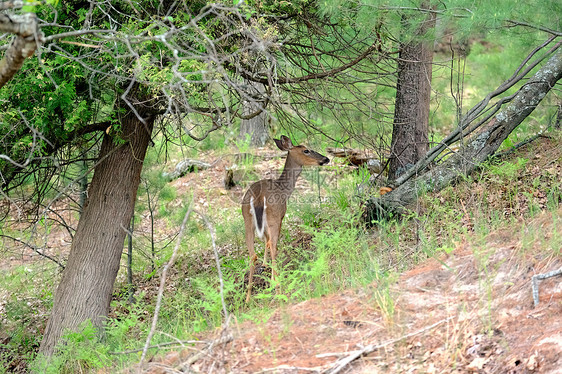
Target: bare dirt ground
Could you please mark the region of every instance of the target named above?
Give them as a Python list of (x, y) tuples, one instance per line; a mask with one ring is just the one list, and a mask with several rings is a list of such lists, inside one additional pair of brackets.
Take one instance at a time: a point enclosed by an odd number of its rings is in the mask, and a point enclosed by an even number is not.
[[(540, 285), (540, 305), (534, 309), (531, 288), (531, 275), (562, 268), (562, 258), (541, 254), (539, 242), (553, 238), (536, 238), (536, 243), (522, 244), (523, 238), (540, 225), (541, 230), (559, 238), (562, 232), (560, 219), (550, 213), (545, 213), (516, 231), (510, 230), (494, 232), (483, 242), (476, 245), (463, 242), (450, 254), (440, 259), (432, 259), (402, 275), (389, 289), (394, 306), (382, 307), (375, 283), (361, 290), (351, 290), (285, 307), (276, 311), (265, 323), (231, 321), (229, 328), (203, 338), (218, 343), (190, 361), (193, 351), (173, 352), (150, 364), (149, 373), (163, 373), (189, 366), (197, 372), (260, 373), (333, 373), (337, 372), (360, 373), (562, 373), (562, 282), (560, 277), (542, 281)], [(228, 334), (233, 339), (223, 339)], [(562, 216), (562, 208), (557, 215)]]

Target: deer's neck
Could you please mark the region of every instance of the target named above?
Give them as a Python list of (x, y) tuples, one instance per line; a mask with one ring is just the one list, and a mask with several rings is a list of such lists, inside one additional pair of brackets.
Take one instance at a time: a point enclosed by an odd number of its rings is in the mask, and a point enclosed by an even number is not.
[(286, 160), (285, 166), (282, 173), (278, 179), (278, 181), (283, 187), (287, 193), (288, 197), (292, 193), (295, 187), (296, 182), (302, 171), (302, 166), (296, 163), (289, 155)]

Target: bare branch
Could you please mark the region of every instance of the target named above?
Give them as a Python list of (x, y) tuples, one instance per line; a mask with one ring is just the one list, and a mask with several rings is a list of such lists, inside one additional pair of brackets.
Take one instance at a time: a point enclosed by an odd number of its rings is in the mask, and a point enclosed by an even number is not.
[[(45, 37), (45, 43), (51, 42), (57, 40), (73, 37), (86, 35), (97, 34), (115, 34), (115, 30), (105, 30), (90, 29), (86, 30), (79, 30), (63, 33), (55, 34)], [(117, 38), (114, 39), (117, 40)]]
[(44, 38), (42, 33), (39, 29), (37, 23), (37, 19), (34, 14), (28, 13), (23, 16), (0, 14), (0, 31), (11, 33), (17, 35), (7, 50), (2, 60), (0, 60), (0, 88), (4, 86), (21, 68), (26, 58), (30, 57), (35, 51)]
[(139, 365), (143, 365), (148, 349), (149, 349), (151, 340), (155, 332), (162, 300), (168, 270), (172, 267), (175, 261), (185, 230), (188, 221), (190, 216), (193, 209), (194, 203), (192, 201), (185, 215), (181, 225), (179, 233), (174, 250), (170, 259), (167, 264), (163, 267), (157, 298), (155, 309), (150, 331), (147, 337), (145, 345), (143, 349), (142, 354)]
[[(277, 83), (282, 84), (288, 84), (299, 83), (312, 80), (317, 80), (336, 75), (356, 65), (371, 55), (376, 50), (381, 46), (378, 41), (370, 46), (360, 55), (351, 61), (340, 66), (339, 67), (318, 73), (314, 73), (298, 77), (277, 77)], [(237, 72), (244, 78), (250, 81), (267, 85), (269, 84), (269, 79), (265, 78), (256, 77), (242, 70)]]
[(447, 322), (453, 318), (452, 316), (425, 327), (421, 329), (405, 335), (395, 339), (392, 339), (380, 344), (371, 344), (366, 346), (359, 350), (351, 352), (348, 356), (338, 360), (336, 362), (330, 369), (323, 371), (323, 373), (336, 374), (340, 372), (344, 369), (352, 362), (358, 358), (362, 356), (396, 343), (414, 336), (422, 334), (439, 326), (442, 324)]
[(542, 280), (550, 278), (555, 276), (562, 275), (562, 268), (560, 268), (560, 269), (541, 274), (534, 275), (532, 278), (532, 292), (534, 303), (534, 307), (537, 307), (539, 303), (539, 280)]
[(509, 19), (505, 21), (512, 27), (518, 26), (522, 26), (542, 31), (550, 34), (556, 36), (562, 36), (562, 32), (551, 29), (538, 25), (531, 24), (523, 21), (513, 20)]
[[(180, 347), (185, 347), (188, 343), (189, 345), (194, 344), (209, 344), (209, 341), (203, 340), (180, 340), (178, 341), (174, 341), (162, 343), (154, 345), (148, 347), (148, 349), (157, 349), (165, 347), (169, 347), (173, 348)], [(121, 355), (134, 353), (143, 352), (144, 348), (140, 348), (138, 349), (134, 349), (117, 352), (110, 352), (110, 354), (115, 355)]]
[(43, 249), (33, 245), (20, 239), (7, 235), (4, 234), (0, 234), (0, 237), (6, 238), (18, 243), (22, 244), (29, 248), (34, 252), (41, 256), (53, 262), (58, 265), (62, 270), (66, 267), (63, 264), (56, 259), (46, 254), (45, 254)]
[(0, 2), (0, 10), (17, 9), (21, 8), (24, 6), (24, 2), (21, 0), (13, 0), (11, 1), (4, 1)]
[(553, 54), (562, 44), (561, 41), (554, 46), (546, 53), (531, 64), (521, 73), (517, 74), (520, 68), (528, 62), (529, 58), (535, 54), (542, 48), (551, 42), (554, 38), (550, 38), (547, 42), (534, 50), (530, 54), (519, 67), (514, 75), (503, 83), (494, 91), (490, 93), (480, 102), (468, 111), (462, 118), (457, 129), (450, 134), (437, 145), (428, 151), (423, 158), (405, 173), (395, 180), (395, 185), (400, 186), (414, 176), (420, 173), (446, 149), (452, 144), (459, 140), (463, 137), (469, 135), (486, 122), (494, 115), (498, 112), (503, 104), (510, 101), (516, 94), (511, 95), (499, 101), (494, 105), (494, 109), (486, 117), (469, 128), (473, 121), (481, 115), (491, 109), (486, 109), (491, 99), (506, 91), (520, 81), (534, 68), (547, 57)]

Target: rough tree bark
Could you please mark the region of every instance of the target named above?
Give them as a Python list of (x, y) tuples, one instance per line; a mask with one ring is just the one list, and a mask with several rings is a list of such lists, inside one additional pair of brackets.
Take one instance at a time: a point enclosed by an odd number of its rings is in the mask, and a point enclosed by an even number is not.
[[(436, 17), (435, 12), (429, 12), (415, 35), (413, 40), (401, 45), (398, 62), (398, 75), (392, 138), (391, 143), (391, 154), (388, 177), (393, 180), (409, 167), (413, 166), (428, 151), (428, 128), (431, 88), (433, 53), (433, 43), (421, 40), (429, 31), (435, 27)], [(408, 18), (403, 21), (408, 23)]]
[[(242, 141), (246, 139), (246, 135), (250, 135), (250, 145), (254, 147), (263, 147), (269, 138), (269, 125), (270, 117), (263, 106), (265, 102), (261, 101), (249, 101), (249, 100), (244, 103), (243, 115), (252, 117), (248, 119), (242, 119), (240, 127), (239, 137)], [(260, 84), (247, 81), (247, 83), (253, 87), (252, 91), (255, 91), (257, 97), (264, 97), (264, 87)], [(252, 116), (253, 113), (260, 113)]]
[(124, 117), (121, 124), (123, 142), (116, 142), (114, 138), (106, 134), (103, 140), (99, 158), (90, 186), (87, 200), (74, 237), (68, 261), (55, 295), (53, 309), (40, 348), (40, 353), (51, 356), (66, 330), (76, 330), (85, 321), (90, 320), (97, 329), (102, 329), (104, 320), (108, 313), (114, 285), (124, 247), (124, 241), (133, 212), (142, 166), (154, 123), (154, 118), (150, 116), (142, 123), (132, 111)]
[[(416, 200), (420, 193), (427, 191), (438, 191), (453, 182), (461, 175), (466, 175), (472, 172), (484, 161), (494, 153), (508, 136), (536, 107), (546, 95), (562, 77), (562, 50), (558, 50), (530, 80), (519, 89), (510, 102), (493, 117), (483, 128), (479, 133), (469, 138), (459, 152), (451, 156), (445, 161), (418, 177), (406, 180), (395, 189), (379, 198), (375, 197), (369, 198), (366, 203), (366, 217), (368, 221), (377, 220), (391, 212), (399, 212), (406, 206)], [(423, 165), (425, 160), (421, 159), (416, 166)]]

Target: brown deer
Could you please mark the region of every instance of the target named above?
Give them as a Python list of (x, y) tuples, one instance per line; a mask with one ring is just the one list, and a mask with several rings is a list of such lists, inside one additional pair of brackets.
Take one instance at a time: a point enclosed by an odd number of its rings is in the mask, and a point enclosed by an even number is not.
[(252, 184), (245, 194), (242, 201), (242, 212), (245, 224), (246, 243), (250, 254), (250, 270), (246, 300), (247, 304), (250, 299), (253, 283), (253, 279), (257, 258), (254, 248), (254, 242), (255, 234), (266, 243), (264, 255), (264, 265), (267, 260), (267, 252), (271, 253), (272, 280), (275, 280), (277, 245), (283, 220), (287, 207), (287, 201), (292, 193), (303, 166), (310, 165), (324, 165), (330, 162), (328, 158), (302, 145), (294, 146), (289, 138), (283, 135), (280, 139), (273, 139), (280, 150), (288, 152), (283, 172), (278, 179), (265, 179)]

